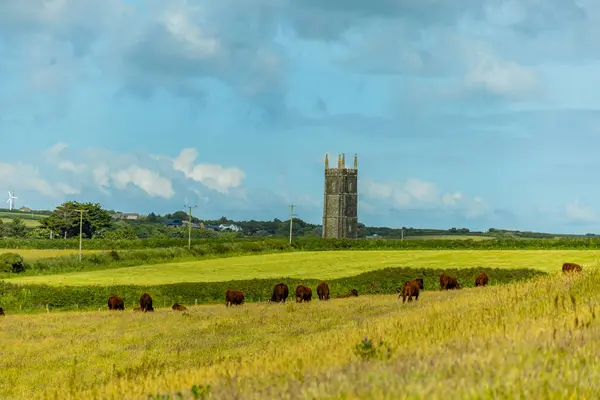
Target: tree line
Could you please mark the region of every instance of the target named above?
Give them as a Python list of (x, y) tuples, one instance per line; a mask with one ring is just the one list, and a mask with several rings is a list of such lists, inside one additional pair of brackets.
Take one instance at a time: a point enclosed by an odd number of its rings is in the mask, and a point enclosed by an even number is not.
[[(166, 224), (172, 220), (190, 221), (189, 215), (184, 211), (178, 211), (162, 215), (154, 213), (143, 215), (135, 220), (120, 220), (114, 218), (115, 211), (103, 209), (99, 203), (67, 201), (50, 211), (35, 213), (42, 216), (37, 227), (28, 227), (22, 219), (17, 217), (8, 222), (3, 222), (0, 218), (0, 238), (55, 239), (66, 239), (79, 237), (80, 228), (84, 239), (126, 240), (143, 239), (183, 239), (188, 237), (188, 226), (170, 227)], [(288, 237), (290, 220), (274, 219), (270, 221), (249, 220), (235, 221), (223, 216), (215, 220), (203, 220), (196, 217), (190, 218), (194, 225), (204, 224), (204, 230), (197, 227), (191, 229), (192, 239), (225, 237)], [(471, 231), (467, 228), (427, 229), (408, 227), (396, 228), (367, 226), (362, 223), (358, 223), (358, 238), (380, 238), (397, 239), (405, 237), (447, 235), (492, 236), (501, 239), (566, 237), (584, 235), (558, 235), (546, 233), (512, 231), (490, 228), (487, 232)], [(299, 218), (292, 218), (293, 237), (321, 237), (321, 226), (304, 221)], [(234, 224), (242, 229), (238, 232), (224, 232), (217, 230), (206, 229), (206, 227), (222, 225)], [(593, 234), (587, 234), (586, 237), (598, 237)]]

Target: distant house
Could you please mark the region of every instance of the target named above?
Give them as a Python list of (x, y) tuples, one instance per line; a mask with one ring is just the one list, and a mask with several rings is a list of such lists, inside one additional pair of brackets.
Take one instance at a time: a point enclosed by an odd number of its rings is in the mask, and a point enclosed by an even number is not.
[(218, 231), (220, 230), (219, 226), (215, 225), (207, 225), (205, 228), (209, 230)]
[(19, 211), (24, 212), (32, 212), (32, 209), (28, 207), (23, 206), (23, 207), (20, 208)]
[(366, 236), (367, 239), (375, 239), (381, 236), (377, 235), (379, 234), (374, 233), (374, 234)]
[(180, 219), (173, 219), (168, 221), (167, 220), (166, 226), (169, 228), (174, 228), (181, 227), (184, 225), (182, 220)]
[(220, 224), (219, 226), (219, 230), (224, 231), (241, 231), (242, 229), (242, 228), (236, 225), (232, 224)]
[(116, 219), (125, 220), (138, 220), (140, 216), (140, 214), (136, 213), (117, 213), (112, 216)]

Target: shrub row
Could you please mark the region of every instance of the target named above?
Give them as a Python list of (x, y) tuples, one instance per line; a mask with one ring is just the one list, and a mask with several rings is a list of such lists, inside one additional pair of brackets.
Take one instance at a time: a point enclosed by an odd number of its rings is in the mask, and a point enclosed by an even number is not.
[[(414, 240), (386, 239), (326, 239), (311, 237), (300, 237), (293, 241), (292, 248), (310, 251), (341, 250), (356, 249), (356, 250), (375, 249), (506, 249), (600, 249), (600, 238), (527, 239), (461, 240), (435, 239)], [(83, 243), (83, 248), (93, 250), (115, 250), (184, 247), (188, 245), (187, 239), (148, 239), (124, 240), (85, 239)], [(0, 240), (0, 248), (23, 249), (78, 249), (79, 239), (19, 239), (5, 238)], [(193, 245), (200, 245), (218, 243), (260, 243), (260, 246), (281, 246), (288, 247), (288, 238), (255, 238), (251, 237), (235, 238), (193, 239)], [(253, 247), (248, 244), (250, 253)]]
[[(141, 294), (148, 292), (153, 298), (154, 306), (158, 308), (171, 307), (175, 302), (187, 305), (214, 303), (224, 303), (225, 290), (234, 289), (243, 290), (247, 302), (266, 301), (270, 299), (273, 287), (277, 282), (284, 282), (290, 287), (288, 301), (295, 301), (295, 289), (298, 284), (310, 286), (313, 290), (313, 299), (317, 300), (316, 287), (320, 281), (315, 279), (276, 278), (272, 279), (261, 279), (203, 283), (183, 283), (149, 286), (104, 286), (60, 287), (40, 285), (14, 285), (4, 281), (0, 282), (0, 305), (10, 314), (22, 312), (40, 312), (45, 310), (46, 304), (50, 309), (61, 310), (90, 310), (107, 309), (106, 303), (109, 296), (115, 295), (122, 296), (128, 310), (138, 306)], [(376, 294), (396, 294), (396, 288), (401, 287), (404, 281), (422, 277), (425, 290), (439, 290), (439, 274), (446, 273), (455, 276), (464, 287), (472, 287), (476, 276), (481, 272), (486, 272), (490, 278), (490, 285), (496, 285), (533, 278), (547, 273), (530, 269), (504, 269), (492, 268), (446, 269), (387, 268), (380, 270), (367, 272), (356, 276), (332, 280), (328, 281), (330, 288), (331, 297), (348, 293), (350, 289), (358, 289), (359, 295)]]

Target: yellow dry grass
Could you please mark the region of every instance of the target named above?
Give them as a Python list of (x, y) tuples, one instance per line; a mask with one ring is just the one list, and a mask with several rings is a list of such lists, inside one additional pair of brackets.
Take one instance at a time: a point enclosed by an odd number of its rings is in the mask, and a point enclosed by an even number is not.
[[(403, 304), (394, 296), (367, 296), (301, 304), (246, 304), (240, 307), (198, 306), (183, 314), (167, 309), (145, 314), (128, 311), (6, 316), (0, 322), (0, 398), (118, 399), (146, 399), (152, 396), (181, 393), (184, 399), (195, 398), (192, 391), (209, 391), (211, 398), (280, 399), (315, 398), (374, 399), (517, 398), (546, 399), (595, 398), (600, 391), (600, 327), (597, 320), (600, 279), (600, 271), (587, 271), (579, 277), (546, 277), (525, 283), (443, 292), (424, 292), (417, 302)], [(358, 345), (364, 337), (373, 340), (373, 345)]]

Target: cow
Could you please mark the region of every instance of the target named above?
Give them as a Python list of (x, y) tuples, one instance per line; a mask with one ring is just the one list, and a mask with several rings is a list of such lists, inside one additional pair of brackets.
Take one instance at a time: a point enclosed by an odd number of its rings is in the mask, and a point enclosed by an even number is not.
[(398, 297), (403, 296), (403, 304), (408, 296), (408, 302), (411, 302), (414, 295), (416, 302), (419, 296), (419, 291), (422, 287), (422, 281), (416, 280), (406, 281), (404, 284), (403, 289), (401, 293)]
[(487, 286), (488, 282), (489, 279), (487, 274), (483, 272), (476, 277), (475, 283), (475, 287), (483, 286)]
[(274, 287), (271, 299), (270, 301), (273, 302), (285, 302), (288, 296), (289, 292), (288, 286), (284, 283), (279, 283), (274, 286)]
[(357, 297), (358, 295), (358, 291), (355, 289), (351, 289), (348, 294), (338, 296), (335, 298), (340, 298)]
[(321, 282), (317, 287), (317, 293), (320, 301), (321, 300), (329, 300), (330, 295), (328, 283), (326, 282)]
[(139, 304), (140, 302), (141, 311), (146, 312), (153, 312), (154, 310), (152, 303), (152, 298), (148, 293), (144, 293), (140, 298)]
[(173, 310), (178, 311), (185, 311), (188, 309), (183, 305), (181, 305), (177, 303), (175, 303), (172, 307)]
[(452, 277), (446, 274), (441, 274), (440, 277), (440, 290), (459, 289), (463, 288), (462, 287), (458, 282), (455, 277)]
[(581, 265), (574, 263), (565, 262), (562, 267), (563, 274), (564, 273), (576, 272), (580, 272), (583, 270), (582, 269)]
[(2, 307), (0, 307), (0, 316), (5, 316), (5, 313)]
[(298, 285), (296, 288), (296, 302), (303, 302), (311, 301), (312, 299), (312, 289), (309, 287), (302, 285)]
[(123, 310), (125, 309), (123, 300), (121, 297), (115, 296), (110, 296), (107, 303), (109, 310)]
[(228, 307), (231, 305), (241, 305), (244, 301), (245, 300), (244, 295), (241, 291), (230, 289), (226, 291), (226, 306)]

